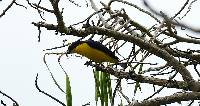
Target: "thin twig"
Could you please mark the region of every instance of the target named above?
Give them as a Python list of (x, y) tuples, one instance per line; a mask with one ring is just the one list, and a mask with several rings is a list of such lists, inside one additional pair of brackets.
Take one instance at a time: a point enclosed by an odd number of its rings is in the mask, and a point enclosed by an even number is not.
[(114, 106), (114, 104), (116, 93), (118, 88), (121, 84), (121, 79), (118, 79), (117, 82), (116, 86), (113, 93), (111, 104), (111, 106)]
[(23, 5), (16, 2), (15, 3), (15, 4), (24, 8), (27, 9), (27, 7)]
[(93, 15), (100, 13), (98, 12), (102, 12), (102, 9), (100, 9), (100, 10), (93, 13), (88, 17), (84, 20), (75, 24), (70, 25), (73, 26), (74, 26), (82, 23), (89, 20), (91, 18), (93, 17), (91, 16), (95, 16)]
[(0, 92), (3, 96), (5, 96), (11, 100), (14, 104), (15, 106), (19, 106), (19, 105), (16, 100), (15, 100), (11, 97), (5, 93), (1, 91)]
[(81, 7), (79, 4), (72, 0), (69, 0), (71, 3), (78, 7)]
[(194, 100), (192, 100), (188, 105), (188, 106), (192, 106), (192, 105), (194, 102)]
[[(102, 14), (103, 13), (98, 13), (99, 18), (102, 22), (105, 27), (105, 28), (109, 28), (108, 22), (107, 24), (106, 22)], [(89, 0), (93, 9), (97, 12), (101, 10), (99, 9), (98, 8), (94, 2), (93, 0)]]
[(129, 104), (131, 104), (131, 102), (127, 96), (122, 92), (122, 88), (120, 86), (120, 90), (118, 87), (118, 90), (120, 93), (124, 98), (124, 100), (125, 98), (128, 103)]
[[(164, 86), (163, 86), (155, 92), (150, 96), (148, 98), (144, 99), (144, 101), (150, 99), (151, 98), (160, 92), (164, 89)], [(169, 80), (171, 80), (176, 76), (178, 72), (176, 70), (175, 74), (170, 77)]]
[(197, 64), (195, 64), (194, 67), (194, 69), (198, 76), (200, 77), (200, 74), (198, 69), (197, 68)]
[(112, 3), (113, 2), (118, 1), (116, 2), (121, 2), (128, 5), (132, 6), (142, 12), (145, 13), (154, 19), (158, 22), (161, 23), (159, 19), (157, 19), (154, 15), (147, 11), (143, 9), (132, 3), (126, 1), (120, 0), (111, 0), (108, 4), (109, 8)]
[(143, 1), (145, 5), (150, 11), (159, 16), (165, 19), (165, 21), (173, 25), (175, 25), (181, 27), (187, 28), (187, 29), (192, 31), (195, 32), (200, 33), (200, 28), (196, 28), (192, 26), (190, 26), (182, 22), (178, 22), (174, 21), (166, 16), (169, 16), (167, 15), (161, 11), (159, 12), (158, 12), (150, 6), (148, 2), (145, 0), (143, 0)]
[(16, 1), (17, 0), (12, 0), (12, 1), (3, 11), (0, 15), (0, 19), (4, 14), (5, 16), (5, 14), (12, 6)]
[(189, 4), (187, 12), (181, 17), (179, 17), (180, 20), (184, 18), (191, 10), (192, 8), (192, 4), (198, 0), (194, 0)]
[[(66, 94), (65, 92), (57, 82), (53, 75), (53, 73), (51, 72), (49, 67), (46, 61), (46, 55), (52, 54), (54, 53), (46, 53), (43, 58), (43, 62), (44, 62), (51, 76), (51, 77), (53, 80), (55, 84), (58, 88), (59, 90)], [(57, 55), (59, 54), (62, 55), (66, 53), (55, 53)]]
[(56, 47), (50, 48), (43, 50), (44, 51), (57, 49), (65, 47), (70, 45), (69, 44), (65, 44), (67, 45), (64, 45)]
[(144, 101), (150, 99), (151, 98), (160, 92), (164, 89), (164, 86), (163, 86), (160, 88), (150, 96), (145, 99), (144, 100)]
[(2, 101), (4, 100), (1, 100), (1, 104), (4, 106), (8, 106)]
[(38, 73), (37, 73), (35, 81), (35, 85), (38, 91), (49, 97), (59, 103), (63, 106), (67, 106), (65, 104), (56, 98), (49, 94), (44, 91), (41, 90), (38, 85)]
[(189, 2), (191, 0), (186, 0), (186, 1), (179, 11), (172, 17), (170, 18), (173, 19), (179, 15), (185, 8)]

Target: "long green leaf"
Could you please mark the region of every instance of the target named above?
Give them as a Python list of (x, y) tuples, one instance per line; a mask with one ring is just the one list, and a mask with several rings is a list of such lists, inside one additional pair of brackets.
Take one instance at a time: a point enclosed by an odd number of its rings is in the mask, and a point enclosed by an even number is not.
[(112, 101), (112, 89), (111, 82), (110, 75), (108, 75), (108, 84), (107, 82), (108, 87), (108, 91), (110, 102)]
[(100, 88), (101, 92), (100, 96), (101, 94), (100, 98), (101, 102), (101, 106), (104, 106), (104, 94), (105, 96), (104, 91), (104, 76), (103, 72), (101, 72), (100, 79)]
[(103, 78), (104, 82), (104, 98), (105, 106), (108, 106), (108, 94), (109, 96), (108, 92), (108, 88), (107, 90), (108, 86), (108, 74), (106, 73), (104, 73), (104, 80)]
[(100, 98), (100, 100), (101, 106), (108, 106), (109, 98), (111, 102), (112, 98), (112, 89), (111, 85), (110, 74), (105, 73), (100, 71), (101, 70), (97, 70), (95, 67), (93, 74), (94, 72), (95, 86), (95, 98), (96, 104), (97, 106), (98, 98)]
[(99, 86), (100, 88), (99, 75), (99, 71), (95, 71), (97, 70), (95, 68), (93, 71), (95, 82), (95, 96), (96, 106), (97, 106), (98, 99), (100, 96), (100, 91)]
[(141, 90), (140, 82), (136, 81), (134, 92), (134, 96), (139, 88), (140, 92)]
[(67, 74), (66, 77), (66, 96), (67, 106), (72, 106), (72, 96), (70, 82), (70, 80)]

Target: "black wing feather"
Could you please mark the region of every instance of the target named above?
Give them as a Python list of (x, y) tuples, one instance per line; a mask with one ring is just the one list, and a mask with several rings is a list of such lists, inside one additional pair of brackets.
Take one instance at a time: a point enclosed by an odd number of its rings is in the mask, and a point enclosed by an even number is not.
[(115, 53), (113, 52), (105, 46), (103, 45), (99, 42), (92, 40), (88, 40), (84, 42), (86, 43), (91, 47), (95, 49), (97, 49), (107, 54), (111, 57), (118, 60), (119, 58), (115, 56)]

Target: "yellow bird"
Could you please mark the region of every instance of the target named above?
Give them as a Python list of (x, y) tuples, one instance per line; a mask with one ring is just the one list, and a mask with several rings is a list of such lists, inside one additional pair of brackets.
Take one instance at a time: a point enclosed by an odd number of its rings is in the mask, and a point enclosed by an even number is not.
[(68, 53), (76, 53), (86, 57), (91, 60), (97, 63), (108, 62), (113, 63), (117, 63), (119, 62), (119, 58), (116, 56), (115, 56), (114, 52), (113, 52), (99, 42), (92, 40), (90, 40), (82, 41), (79, 40), (74, 42), (69, 46), (68, 51)]

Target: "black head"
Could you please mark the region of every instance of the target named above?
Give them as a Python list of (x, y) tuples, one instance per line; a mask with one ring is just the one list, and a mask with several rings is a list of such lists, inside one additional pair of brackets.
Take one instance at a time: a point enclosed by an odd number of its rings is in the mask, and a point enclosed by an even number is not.
[(74, 49), (79, 45), (83, 43), (84, 42), (79, 40), (74, 42), (68, 47), (68, 53), (71, 53), (73, 49)]

